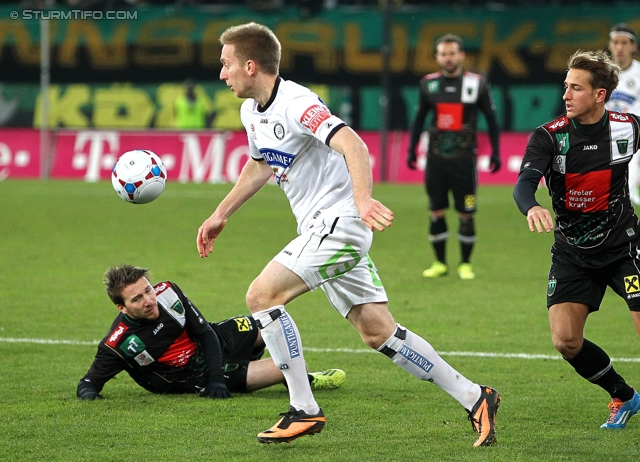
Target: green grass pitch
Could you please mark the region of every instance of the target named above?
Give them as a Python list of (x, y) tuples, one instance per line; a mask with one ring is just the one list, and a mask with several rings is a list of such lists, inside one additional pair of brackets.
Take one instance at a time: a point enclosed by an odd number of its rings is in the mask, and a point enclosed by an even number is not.
[[(440, 280), (425, 280), (420, 273), (434, 261), (427, 237), (426, 199), (421, 185), (375, 185), (374, 196), (395, 211), (394, 226), (375, 236), (371, 255), (388, 292), (391, 310), (397, 322), (422, 335), (459, 371), (474, 381), (496, 387), (504, 397), (498, 416), (498, 445), (488, 448), (471, 448), (475, 437), (462, 407), (436, 386), (418, 381), (395, 366), (384, 356), (367, 350), (354, 329), (333, 310), (320, 290), (301, 297), (288, 306), (301, 332), (306, 360), (312, 371), (338, 366), (348, 373), (342, 389), (315, 393), (329, 420), (322, 434), (279, 445), (260, 445), (255, 434), (271, 426), (288, 405), (287, 391), (281, 386), (220, 402), (191, 396), (157, 396), (142, 390), (125, 373), (108, 383), (103, 391), (106, 400), (83, 403), (74, 396), (77, 382), (92, 362), (98, 340), (104, 336), (117, 311), (104, 293), (102, 277), (107, 267), (125, 262), (150, 268), (155, 280), (174, 279), (210, 321), (248, 312), (244, 304), (245, 290), (273, 255), (295, 236), (295, 223), (281, 190), (269, 185), (232, 217), (209, 258), (200, 260), (194, 244), (197, 230), (231, 186), (169, 183), (161, 198), (148, 205), (131, 205), (118, 198), (108, 182), (6, 180), (0, 186), (0, 460), (78, 461), (83, 460), (126, 461), (218, 460), (233, 461), (547, 461), (551, 460), (612, 461), (637, 460), (640, 448), (640, 417), (634, 417), (626, 430), (611, 433), (598, 428), (608, 415), (608, 394), (580, 378), (557, 354), (551, 344), (545, 305), (546, 280), (552, 236), (531, 233), (513, 201), (510, 187), (482, 187), (478, 193), (477, 242), (472, 260), (477, 278), (461, 282), (454, 273)], [(615, 366), (632, 385), (640, 386), (640, 344), (624, 302), (609, 291), (601, 310), (588, 321), (586, 336), (601, 345), (615, 359)], [(457, 219), (449, 212), (449, 262), (453, 270), (458, 260)], [(538, 199), (548, 204), (546, 191), (539, 191)]]

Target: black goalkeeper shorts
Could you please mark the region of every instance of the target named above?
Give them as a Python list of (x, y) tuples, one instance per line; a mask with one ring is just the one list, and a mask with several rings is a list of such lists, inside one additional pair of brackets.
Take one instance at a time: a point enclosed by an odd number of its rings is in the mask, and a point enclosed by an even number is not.
[(476, 158), (469, 156), (449, 159), (445, 159), (435, 155), (429, 155), (425, 172), (426, 191), (429, 198), (429, 207), (430, 211), (449, 209), (449, 191), (452, 192), (456, 212), (470, 214), (476, 212), (476, 197), (477, 181)]
[(260, 359), (264, 352), (264, 345), (255, 346), (259, 331), (256, 322), (252, 316), (236, 316), (218, 323), (210, 323), (220, 339), (223, 352), (224, 372), (228, 387), (231, 392), (246, 393), (246, 383), (248, 366), (250, 361)]

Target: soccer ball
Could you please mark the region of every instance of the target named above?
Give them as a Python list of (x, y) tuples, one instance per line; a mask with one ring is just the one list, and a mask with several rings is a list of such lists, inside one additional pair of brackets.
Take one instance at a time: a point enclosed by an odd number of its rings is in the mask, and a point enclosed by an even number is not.
[(113, 187), (121, 198), (130, 203), (141, 204), (149, 203), (158, 197), (164, 190), (167, 177), (166, 169), (160, 158), (154, 152), (147, 150), (134, 150), (123, 153), (113, 167), (111, 178)]

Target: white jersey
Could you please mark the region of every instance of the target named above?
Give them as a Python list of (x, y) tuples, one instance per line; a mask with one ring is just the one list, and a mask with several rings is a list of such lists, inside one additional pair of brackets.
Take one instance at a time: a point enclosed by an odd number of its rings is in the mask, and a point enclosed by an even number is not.
[(272, 95), (265, 107), (260, 107), (254, 99), (246, 99), (241, 107), (241, 120), (247, 132), (251, 157), (256, 160), (264, 160), (272, 167), (277, 183), (287, 196), (298, 225), (298, 235), (307, 230), (313, 218), (321, 215), (359, 217), (353, 196), (353, 188), (344, 156), (328, 146), (331, 136), (346, 123), (330, 112), (322, 100), (306, 87), (278, 78)]
[(625, 70), (620, 73), (619, 84), (613, 92), (609, 100), (606, 105), (607, 110), (626, 113), (633, 113), (640, 116), (640, 62), (634, 59), (631, 65)]

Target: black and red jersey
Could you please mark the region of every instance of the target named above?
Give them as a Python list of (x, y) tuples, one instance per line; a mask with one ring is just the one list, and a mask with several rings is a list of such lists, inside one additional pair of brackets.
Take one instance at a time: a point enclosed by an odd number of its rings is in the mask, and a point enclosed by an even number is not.
[[(222, 360), (219, 342), (212, 328), (199, 311), (174, 283), (166, 281), (153, 286), (157, 299), (159, 314), (158, 319), (151, 321), (134, 320), (121, 312), (115, 319), (106, 336), (99, 344), (96, 356), (89, 370), (79, 383), (92, 385), (99, 394), (105, 383), (124, 369), (141, 387), (156, 393), (175, 393), (196, 392), (199, 387), (203, 388), (207, 386), (212, 376), (208, 364), (214, 364), (222, 382)], [(213, 339), (213, 348), (204, 348), (203, 345), (211, 345)]]
[(556, 217), (555, 244), (568, 249), (578, 249), (589, 252), (600, 252), (623, 246), (638, 239), (639, 225), (629, 197), (628, 178), (628, 163), (640, 146), (640, 119), (636, 115), (613, 112), (606, 112), (599, 124), (584, 126), (578, 124), (564, 115), (542, 125), (533, 132), (525, 152), (520, 175), (529, 171), (536, 171), (544, 176)]
[(483, 112), (489, 124), (494, 151), (498, 150), (498, 128), (495, 113), (495, 107), (491, 98), (488, 83), (482, 75), (470, 72), (465, 72), (455, 78), (445, 77), (440, 71), (424, 76), (420, 83), (420, 97), (418, 109), (411, 133), (410, 150), (415, 150), (428, 112), (434, 113), (429, 130), (429, 144), (428, 155), (436, 155), (444, 158), (475, 157), (476, 153), (476, 137), (478, 113), (478, 109)]

